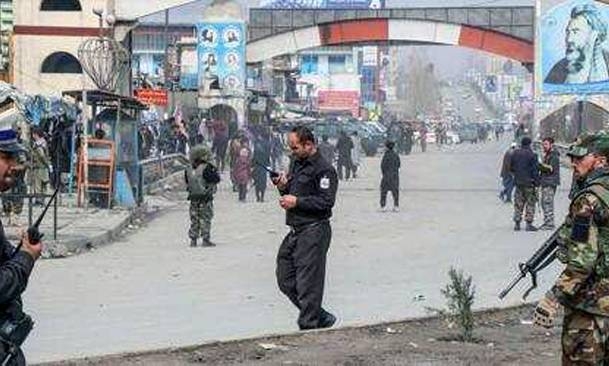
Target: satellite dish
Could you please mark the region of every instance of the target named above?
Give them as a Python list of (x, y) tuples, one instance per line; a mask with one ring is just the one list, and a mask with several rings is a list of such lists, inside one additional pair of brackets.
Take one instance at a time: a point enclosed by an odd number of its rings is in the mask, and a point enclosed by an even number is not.
[(370, 3), (369, 8), (372, 9), (380, 9), (381, 7), (381, 0), (371, 0)]

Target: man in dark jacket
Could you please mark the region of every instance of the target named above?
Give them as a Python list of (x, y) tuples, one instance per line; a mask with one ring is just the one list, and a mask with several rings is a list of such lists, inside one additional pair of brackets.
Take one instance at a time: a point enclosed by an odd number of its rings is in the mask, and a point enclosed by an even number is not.
[(332, 165), (334, 163), (335, 157), (335, 148), (328, 140), (328, 136), (326, 135), (322, 135), (322, 141), (319, 145), (318, 149), (321, 155), (326, 161)]
[(383, 156), (381, 164), (382, 177), (380, 186), (381, 192), (380, 201), (381, 211), (385, 211), (386, 200), (389, 190), (392, 194), (394, 204), (393, 209), (394, 213), (399, 211), (399, 180), (400, 158), (398, 154), (394, 150), (394, 141), (386, 141), (386, 150)]
[(505, 153), (503, 157), (502, 168), (500, 174), (502, 180), (503, 190), (500, 192), (499, 197), (501, 200), (507, 203), (512, 203), (512, 195), (514, 187), (514, 179), (513, 175), (510, 171), (510, 162), (511, 156), (515, 150), (516, 146), (516, 143), (512, 143), (509, 149)]
[(543, 161), (540, 165), (541, 200), (541, 204), (544, 215), (544, 223), (540, 228), (544, 230), (555, 230), (554, 219), (554, 199), (557, 187), (560, 183), (560, 171), (559, 152), (554, 147), (554, 141), (552, 137), (547, 137), (542, 140), (543, 153), (544, 151)]
[(342, 131), (339, 138), (337, 142), (336, 148), (338, 152), (337, 171), (339, 180), (343, 180), (343, 166), (345, 169), (345, 179), (348, 180), (350, 179), (351, 175), (352, 164), (351, 153), (354, 146), (353, 142), (346, 132)]
[[(15, 333), (18, 332), (27, 336), (30, 328), (24, 331), (24, 326), (28, 327), (32, 325), (30, 318), (23, 313), (21, 295), (25, 290), (35, 262), (40, 256), (42, 248), (42, 243), (33, 244), (26, 233), (21, 238), (21, 245), (18, 251), (9, 243), (5, 235), (4, 230), (0, 221), (0, 364), (7, 360), (6, 365), (25, 365), (25, 360), (19, 348), (20, 344), (14, 344)], [(8, 129), (0, 129), (0, 191), (4, 192), (10, 189), (15, 182), (14, 176), (17, 170), (17, 157), (26, 151), (18, 142), (15, 131)], [(13, 328), (18, 322), (21, 326)]]
[(537, 200), (537, 187), (539, 184), (539, 168), (536, 154), (531, 149), (531, 139), (528, 137), (523, 137), (521, 141), (521, 147), (515, 150), (510, 160), (510, 171), (514, 176), (516, 188), (514, 200), (514, 216), (513, 218), (515, 223), (514, 230), (519, 232), (522, 219), (522, 212), (526, 209), (525, 219), (526, 223), (525, 231), (537, 231), (537, 228), (533, 226), (535, 207)]
[(286, 213), (286, 223), (291, 229), (281, 244), (277, 257), (276, 275), (279, 288), (300, 311), (298, 323), (301, 330), (332, 327), (337, 318), (322, 307), (327, 252), (331, 241), (331, 229), (329, 220), (332, 215), (332, 209), (335, 203), (338, 184), (336, 172), (330, 163), (321, 157), (316, 145), (314, 135), (307, 127), (297, 126), (288, 135), (289, 144), (293, 158), (288, 175), (283, 172), (272, 180), (277, 187), (281, 196), (279, 203)]

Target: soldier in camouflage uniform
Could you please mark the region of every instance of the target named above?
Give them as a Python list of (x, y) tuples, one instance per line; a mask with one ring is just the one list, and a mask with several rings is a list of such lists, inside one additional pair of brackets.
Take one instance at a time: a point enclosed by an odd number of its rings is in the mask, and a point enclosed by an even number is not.
[(554, 219), (554, 200), (557, 188), (560, 183), (560, 157), (559, 153), (554, 147), (554, 141), (552, 137), (547, 137), (542, 140), (543, 153), (544, 151), (543, 160), (539, 165), (540, 169), (541, 197), (541, 204), (544, 215), (544, 222), (540, 229), (545, 230), (555, 230)]
[(202, 246), (207, 247), (216, 245), (210, 241), (211, 221), (213, 217), (213, 197), (217, 189), (217, 185), (220, 181), (220, 177), (215, 166), (211, 162), (211, 153), (204, 145), (196, 145), (190, 152), (191, 167), (186, 170), (185, 176), (190, 204), (190, 219), (191, 223), (189, 231), (189, 236), (191, 240), (190, 247), (196, 247), (198, 238), (202, 237)]
[(565, 306), (562, 336), (562, 365), (609, 365), (609, 206), (609, 135), (599, 134), (592, 136), (588, 136), (571, 146), (567, 154), (572, 160), (572, 166), (579, 179), (578, 190), (574, 194), (565, 223), (559, 230), (559, 245), (557, 257), (566, 266), (554, 285), (539, 303), (535, 311), (535, 324), (550, 328), (560, 305)]

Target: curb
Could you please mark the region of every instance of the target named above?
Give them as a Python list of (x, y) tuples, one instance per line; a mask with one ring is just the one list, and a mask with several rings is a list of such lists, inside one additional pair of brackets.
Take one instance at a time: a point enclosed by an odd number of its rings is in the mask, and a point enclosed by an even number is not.
[[(132, 352), (124, 352), (90, 357), (86, 357), (47, 362), (36, 364), (38, 366), (47, 366), (67, 365), (71, 362), (85, 361), (93, 363), (104, 360), (108, 361), (125, 358), (131, 358), (144, 357), (164, 353), (192, 352), (201, 348), (222, 345), (228, 345), (240, 343), (255, 342), (274, 338), (299, 337), (306, 334), (325, 333), (330, 333), (368, 328), (371, 327), (384, 327), (404, 323), (409, 323), (432, 320), (442, 318), (438, 315), (428, 315), (419, 317), (409, 317), (398, 320), (390, 320), (373, 323), (362, 322), (333, 328), (302, 331), (295, 331), (280, 333), (270, 333), (253, 336), (238, 337), (230, 339), (209, 340), (201, 343), (182, 346), (169, 347)], [(503, 307), (481, 308), (473, 311), (475, 315), (489, 314), (533, 306), (536, 302), (527, 302), (525, 303)]]
[(138, 209), (132, 209), (126, 217), (113, 227), (108, 229), (101, 233), (90, 237), (85, 237), (74, 239), (51, 241), (47, 242), (43, 259), (55, 259), (68, 257), (82, 253), (84, 251), (110, 244), (116, 240), (121, 234), (124, 229), (136, 218), (142, 214), (146, 207), (143, 207)]

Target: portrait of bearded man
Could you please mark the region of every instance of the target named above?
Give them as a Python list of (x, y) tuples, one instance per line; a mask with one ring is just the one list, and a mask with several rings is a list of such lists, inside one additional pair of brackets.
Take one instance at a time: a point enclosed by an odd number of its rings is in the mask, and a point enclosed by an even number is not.
[(574, 7), (571, 11), (570, 18), (565, 31), (565, 57), (555, 64), (543, 82), (551, 84), (579, 84), (600, 82), (609, 80), (609, 53), (602, 47), (607, 38), (607, 24), (598, 8), (592, 4), (582, 4)]

